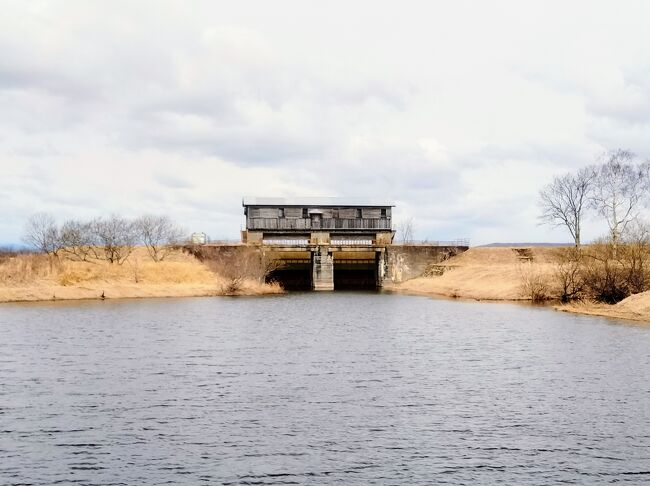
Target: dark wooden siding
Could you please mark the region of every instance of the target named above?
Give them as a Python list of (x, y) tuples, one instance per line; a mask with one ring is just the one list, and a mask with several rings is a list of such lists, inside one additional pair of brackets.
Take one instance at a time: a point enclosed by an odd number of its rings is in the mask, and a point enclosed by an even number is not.
[(387, 230), (391, 229), (391, 223), (389, 219), (337, 219), (331, 218), (323, 219), (319, 224), (318, 222), (312, 223), (311, 219), (293, 218), (249, 218), (247, 225), (249, 230), (262, 230), (266, 229), (271, 230), (294, 230), (341, 229), (345, 230), (350, 229), (382, 229)]
[(259, 217), (262, 218), (277, 218), (279, 215), (279, 208), (260, 208), (259, 211)]
[(344, 219), (352, 219), (356, 217), (356, 208), (340, 208), (339, 211), (339, 218)]
[(289, 207), (285, 208), (285, 218), (302, 218), (302, 208), (294, 207)]
[[(285, 207), (247, 207), (247, 230), (338, 230), (352, 230), (356, 229), (365, 230), (391, 230), (391, 208), (346, 207), (338, 208), (327, 207), (322, 208)], [(303, 218), (311, 211), (318, 212), (321, 216), (321, 221), (312, 221), (312, 217)], [(280, 209), (284, 210), (284, 217), (280, 217)], [(382, 210), (386, 212), (382, 219)]]
[(362, 217), (365, 219), (379, 219), (381, 216), (381, 210), (378, 208), (363, 208), (362, 211)]

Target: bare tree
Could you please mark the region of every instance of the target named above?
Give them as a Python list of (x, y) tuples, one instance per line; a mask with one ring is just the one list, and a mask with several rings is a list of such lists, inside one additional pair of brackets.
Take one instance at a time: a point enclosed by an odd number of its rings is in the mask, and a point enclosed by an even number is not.
[(574, 174), (570, 173), (554, 178), (552, 182), (540, 191), (540, 203), (542, 211), (540, 219), (543, 223), (555, 226), (565, 226), (569, 231), (574, 241), (576, 248), (580, 248), (581, 240), (581, 222), (583, 213), (588, 203), (588, 198), (595, 175), (593, 170), (583, 169)]
[(92, 222), (92, 231), (98, 244), (102, 247), (104, 258), (111, 263), (122, 264), (129, 256), (133, 251), (137, 242), (137, 232), (134, 223), (129, 220), (116, 215), (113, 215), (106, 219), (97, 219)]
[(50, 213), (36, 213), (29, 217), (25, 226), (23, 237), (24, 242), (36, 250), (47, 254), (51, 256), (57, 256), (61, 248), (60, 234), (54, 218)]
[(638, 208), (649, 180), (648, 174), (649, 168), (648, 163), (639, 164), (635, 162), (635, 154), (626, 150), (619, 149), (602, 154), (602, 164), (591, 168), (594, 175), (592, 189), (590, 195), (590, 205), (604, 217), (608, 225), (613, 246), (614, 256), (615, 258), (618, 243), (628, 224), (638, 216)]
[(413, 216), (401, 221), (397, 226), (398, 240), (405, 244), (413, 243), (415, 225)]
[(145, 245), (152, 260), (156, 262), (163, 261), (172, 250), (174, 245), (180, 241), (184, 234), (183, 230), (172, 221), (168, 216), (160, 215), (144, 215), (136, 220), (135, 223), (140, 238)]
[(69, 255), (82, 261), (87, 261), (90, 256), (96, 256), (95, 249), (97, 243), (93, 234), (91, 222), (83, 222), (75, 220), (67, 220), (62, 226), (60, 232), (60, 238), (62, 250)]

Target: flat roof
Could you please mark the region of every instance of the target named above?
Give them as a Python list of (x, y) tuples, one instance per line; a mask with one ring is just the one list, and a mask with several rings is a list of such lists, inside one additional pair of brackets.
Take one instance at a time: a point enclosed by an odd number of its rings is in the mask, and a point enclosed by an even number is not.
[(361, 207), (365, 206), (378, 207), (394, 207), (395, 203), (389, 200), (377, 198), (349, 197), (255, 197), (245, 196), (242, 201), (243, 206), (292, 206), (311, 207), (316, 206), (321, 207), (336, 206), (350, 206)]

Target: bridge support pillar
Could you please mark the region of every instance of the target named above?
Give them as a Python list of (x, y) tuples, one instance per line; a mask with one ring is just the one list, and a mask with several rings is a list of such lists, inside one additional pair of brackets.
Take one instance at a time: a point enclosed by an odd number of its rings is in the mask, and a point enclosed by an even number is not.
[(312, 282), (313, 290), (320, 291), (320, 290), (329, 291), (334, 290), (333, 256), (328, 247), (322, 246), (318, 246), (317, 250), (312, 253)]
[(375, 278), (376, 286), (379, 290), (383, 285), (383, 281), (385, 276), (386, 262), (385, 250), (381, 249), (375, 253)]

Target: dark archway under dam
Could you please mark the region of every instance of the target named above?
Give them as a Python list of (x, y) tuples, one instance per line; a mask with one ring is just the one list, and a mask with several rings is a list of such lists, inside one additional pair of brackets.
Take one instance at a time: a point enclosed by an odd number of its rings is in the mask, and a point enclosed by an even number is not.
[(380, 283), (378, 280), (378, 263), (374, 260), (369, 259), (345, 260), (339, 260), (334, 257), (333, 270), (334, 290), (365, 290), (376, 289), (380, 287)]
[(285, 290), (312, 290), (312, 264), (310, 259), (300, 260), (297, 259), (284, 261), (276, 268), (269, 273), (266, 278), (266, 283), (278, 283)]
[[(344, 260), (333, 258), (333, 276), (334, 290), (373, 290), (379, 288), (377, 261), (370, 259), (350, 259)], [(313, 269), (311, 259), (295, 259), (283, 261), (276, 268), (270, 272), (266, 279), (269, 283), (274, 282), (280, 284), (285, 290), (304, 291), (313, 289)]]

